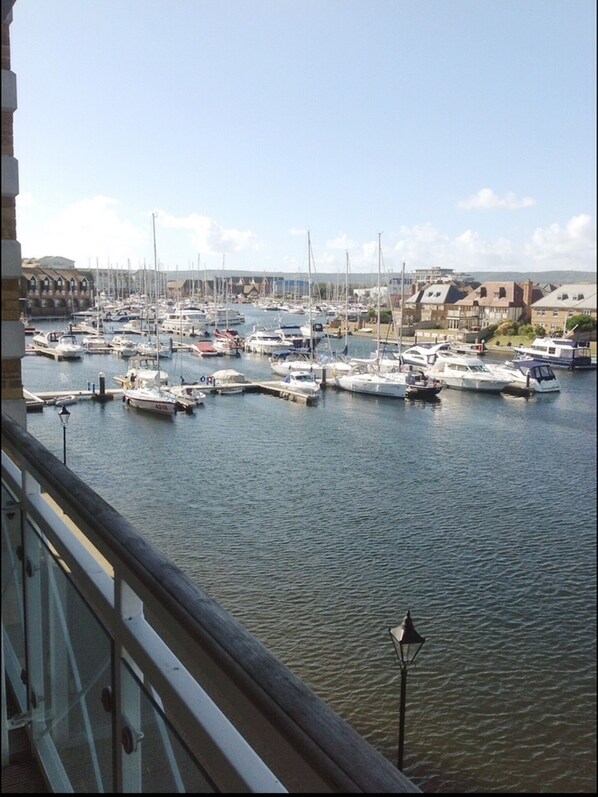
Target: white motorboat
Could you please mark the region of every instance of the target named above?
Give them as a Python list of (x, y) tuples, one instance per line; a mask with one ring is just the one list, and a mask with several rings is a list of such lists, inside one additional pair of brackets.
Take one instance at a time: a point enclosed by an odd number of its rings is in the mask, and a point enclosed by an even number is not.
[(85, 353), (90, 354), (104, 354), (112, 352), (112, 348), (108, 340), (104, 336), (91, 334), (82, 339), (82, 343)]
[(73, 334), (56, 331), (38, 331), (32, 338), (33, 346), (39, 350), (50, 350), (60, 359), (76, 359), (81, 358), (84, 352), (83, 346), (77, 342), (76, 338)]
[(426, 372), (428, 376), (441, 381), (443, 385), (449, 388), (490, 393), (501, 393), (512, 381), (509, 377), (495, 375), (480, 358), (461, 355), (442, 354)]
[(534, 393), (549, 393), (561, 391), (561, 384), (552, 367), (547, 363), (532, 359), (517, 359), (500, 364), (488, 364), (488, 368), (497, 375), (512, 380), (504, 391), (518, 395), (530, 395)]
[(83, 346), (79, 343), (74, 334), (62, 334), (59, 338), (55, 348), (61, 358), (66, 359), (76, 359), (81, 357), (84, 352)]
[(264, 354), (269, 355), (276, 351), (279, 351), (288, 348), (288, 342), (285, 342), (280, 334), (271, 329), (255, 329), (246, 337), (244, 346), (246, 351), (253, 353)]
[(159, 369), (157, 360), (150, 357), (144, 357), (132, 360), (128, 369), (126, 377), (126, 383), (133, 387), (144, 386), (142, 387), (153, 386), (151, 387), (168, 385), (168, 373)]
[(159, 386), (149, 386), (145, 387), (126, 387), (123, 391), (123, 401), (128, 405), (141, 410), (153, 412), (158, 414), (171, 415), (175, 413), (177, 406), (177, 397), (167, 389)]
[(408, 365), (414, 365), (426, 369), (434, 365), (439, 355), (450, 352), (450, 345), (447, 341), (439, 343), (422, 343), (411, 346), (401, 353), (400, 358), (402, 362)]
[(282, 381), (284, 385), (286, 385), (291, 389), (315, 398), (319, 396), (321, 392), (321, 387), (315, 376), (311, 371), (294, 371), (287, 374)]
[(404, 373), (382, 372), (372, 365), (364, 363), (355, 364), (349, 373), (342, 373), (335, 376), (333, 381), (336, 386), (350, 392), (404, 399), (407, 395), (407, 379)]
[(195, 383), (189, 383), (183, 382), (179, 385), (173, 385), (169, 387), (169, 391), (179, 400), (191, 400), (197, 405), (203, 404), (207, 394), (205, 393), (203, 389), (206, 385)]
[(160, 358), (170, 358), (172, 353), (170, 347), (161, 342), (158, 342), (149, 340), (136, 344), (138, 353), (141, 356), (153, 358), (155, 359), (158, 352)]
[(122, 357), (130, 357), (138, 354), (138, 348), (136, 343), (125, 335), (115, 335), (110, 342), (111, 347), (113, 352)]
[(585, 370), (596, 368), (596, 363), (592, 361), (590, 348), (588, 343), (566, 338), (536, 337), (529, 346), (517, 346), (513, 348), (519, 357), (533, 359), (548, 363), (552, 366), (572, 370)]
[(193, 337), (206, 335), (206, 326), (209, 320), (207, 315), (203, 310), (197, 309), (187, 308), (167, 312), (163, 317), (161, 323), (161, 332), (167, 333), (181, 337)]
[(208, 379), (208, 384), (214, 387), (219, 394), (226, 395), (236, 394), (244, 392), (244, 386), (247, 382), (246, 377), (241, 373), (233, 369), (221, 369), (213, 373)]
[(215, 328), (214, 332), (213, 345), (220, 353), (230, 356), (239, 356), (243, 348), (243, 340), (236, 330), (232, 330), (227, 328), (222, 330)]

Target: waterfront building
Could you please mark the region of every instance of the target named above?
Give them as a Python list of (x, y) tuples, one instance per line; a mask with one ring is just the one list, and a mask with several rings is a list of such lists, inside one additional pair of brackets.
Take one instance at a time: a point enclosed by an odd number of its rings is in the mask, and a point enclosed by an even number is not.
[(564, 284), (556, 288), (546, 295), (533, 302), (531, 306), (531, 323), (544, 327), (548, 335), (563, 331), (569, 318), (582, 314), (588, 315), (597, 320), (597, 288), (596, 283)]

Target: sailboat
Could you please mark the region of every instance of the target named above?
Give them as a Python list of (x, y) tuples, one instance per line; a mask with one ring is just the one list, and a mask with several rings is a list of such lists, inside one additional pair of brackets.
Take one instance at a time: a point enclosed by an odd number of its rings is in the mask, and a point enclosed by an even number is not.
[(407, 380), (405, 374), (390, 372), (382, 372), (380, 363), (381, 359), (380, 339), (381, 297), (381, 232), (378, 236), (378, 284), (377, 307), (377, 348), (375, 357), (369, 361), (354, 361), (351, 370), (344, 374), (338, 374), (334, 379), (334, 384), (341, 389), (351, 392), (404, 399), (407, 394)]
[[(345, 335), (345, 348), (341, 354), (335, 353), (331, 351), (326, 354), (319, 354), (316, 358), (316, 346), (320, 336), (321, 324), (316, 325), (312, 323), (312, 308), (311, 245), (308, 231), (308, 279), (309, 289), (308, 324), (300, 328), (302, 340), (308, 339), (308, 347), (299, 349), (273, 353), (270, 358), (271, 370), (280, 375), (285, 376), (307, 371), (314, 376), (316, 380), (322, 380), (325, 375), (333, 375), (351, 370), (346, 357), (348, 349), (348, 343)], [(347, 254), (347, 275), (348, 273), (348, 252)], [(312, 336), (308, 335), (311, 328)], [(348, 295), (348, 282), (347, 284), (347, 297)], [(299, 381), (306, 383), (305, 379)]]
[(322, 376), (322, 366), (316, 364), (314, 354), (317, 342), (311, 311), (312, 301), (311, 258), (311, 241), (308, 229), (307, 236), (308, 288), (308, 322), (306, 326), (301, 328), (302, 335), (307, 337), (307, 352), (298, 355), (298, 359), (281, 360), (277, 362), (270, 360), (270, 364), (274, 372), (284, 375), (283, 381), (295, 390), (308, 395), (316, 399), (320, 394), (320, 380)]
[[(173, 416), (177, 409), (177, 398), (163, 383), (163, 378), (159, 367), (160, 357), (159, 345), (156, 349), (155, 370), (150, 368), (144, 369), (143, 379), (138, 374), (128, 380), (123, 390), (123, 401), (129, 406), (156, 414)], [(154, 268), (157, 276), (157, 267), (155, 221), (156, 214), (152, 212), (152, 220), (154, 255)], [(156, 319), (158, 316), (158, 293), (156, 289)]]

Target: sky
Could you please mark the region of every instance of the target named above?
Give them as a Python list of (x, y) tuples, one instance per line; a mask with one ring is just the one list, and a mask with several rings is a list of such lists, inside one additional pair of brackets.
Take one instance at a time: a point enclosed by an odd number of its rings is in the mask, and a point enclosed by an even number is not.
[(11, 67), (17, 77), (18, 108), (14, 118), (15, 157), (18, 161), (17, 234), (24, 258), (58, 254), (75, 260), (77, 267), (141, 267), (144, 263), (172, 271), (223, 268), (233, 271), (307, 273), (307, 231), (311, 239), (313, 273), (377, 272), (380, 241), (384, 271), (438, 267), (464, 272), (497, 271), (595, 270), (596, 261), (596, 0), (112, 0), (15, 0), (11, 29)]

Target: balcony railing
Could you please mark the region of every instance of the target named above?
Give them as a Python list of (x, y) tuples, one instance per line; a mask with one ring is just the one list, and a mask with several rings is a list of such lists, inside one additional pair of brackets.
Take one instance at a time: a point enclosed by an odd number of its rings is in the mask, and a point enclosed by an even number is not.
[(3, 641), (4, 669), (21, 710), (17, 717), (3, 718), (3, 748), (11, 728), (24, 724), (52, 792), (130, 792), (385, 793), (418, 792), (418, 788), (364, 740), (203, 591), (197, 587), (108, 504), (19, 425), (2, 414)]

